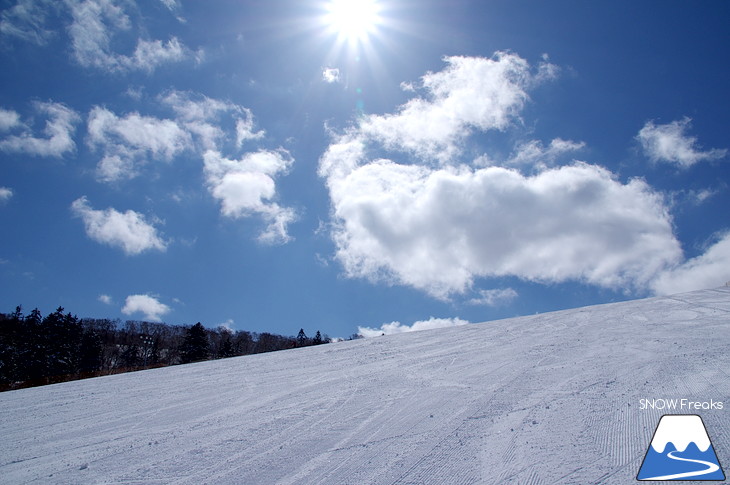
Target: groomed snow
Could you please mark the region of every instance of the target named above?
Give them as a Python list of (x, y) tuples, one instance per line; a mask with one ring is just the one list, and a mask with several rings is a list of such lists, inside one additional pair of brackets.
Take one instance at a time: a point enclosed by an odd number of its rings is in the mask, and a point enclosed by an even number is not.
[[(721, 464), (730, 464), (730, 287), (672, 296), (625, 302), (439, 330), (431, 330), (79, 381), (0, 394), (0, 482), (10, 484), (296, 484), (468, 484), (472, 483), (557, 484), (622, 484), (633, 483), (661, 414), (701, 414)], [(723, 410), (641, 410), (641, 398), (724, 402)]]

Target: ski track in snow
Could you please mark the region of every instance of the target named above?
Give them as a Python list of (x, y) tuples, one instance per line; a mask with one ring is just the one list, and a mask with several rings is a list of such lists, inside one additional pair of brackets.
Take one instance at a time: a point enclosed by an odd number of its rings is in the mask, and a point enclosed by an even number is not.
[(604, 305), (432, 331), (424, 331), (98, 378), (0, 394), (0, 483), (5, 484), (359, 484), (586, 484), (633, 483), (660, 415), (673, 411), (639, 410), (640, 398), (686, 398), (699, 401), (725, 401), (726, 410), (701, 411), (721, 463), (730, 462), (730, 375), (730, 287), (678, 295)]

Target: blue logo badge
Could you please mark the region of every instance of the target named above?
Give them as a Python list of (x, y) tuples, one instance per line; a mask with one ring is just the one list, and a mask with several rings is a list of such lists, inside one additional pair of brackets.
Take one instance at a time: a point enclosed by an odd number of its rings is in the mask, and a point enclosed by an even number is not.
[(660, 420), (647, 451), (641, 467), (637, 476), (637, 480), (669, 481), (674, 480), (707, 481), (720, 481), (725, 480), (725, 475), (719, 462), (701, 417), (697, 415), (664, 415)]

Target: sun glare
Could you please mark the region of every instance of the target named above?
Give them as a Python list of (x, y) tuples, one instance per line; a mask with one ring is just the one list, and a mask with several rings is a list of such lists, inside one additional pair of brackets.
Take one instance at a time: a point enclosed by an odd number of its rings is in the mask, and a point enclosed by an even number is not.
[(340, 36), (345, 38), (349, 41), (365, 40), (370, 33), (372, 33), (379, 23), (379, 8), (377, 0), (331, 0), (327, 7), (327, 13), (325, 20), (329, 27), (333, 30)]

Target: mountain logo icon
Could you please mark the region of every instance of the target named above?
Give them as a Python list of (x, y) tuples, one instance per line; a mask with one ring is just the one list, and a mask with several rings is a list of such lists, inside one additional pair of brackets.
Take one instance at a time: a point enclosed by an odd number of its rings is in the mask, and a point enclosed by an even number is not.
[(703, 421), (699, 415), (663, 415), (660, 420), (655, 431), (637, 476), (637, 480), (642, 481), (647, 480), (662, 481), (679, 480), (702, 481), (720, 481), (725, 480), (725, 475), (716, 455)]

